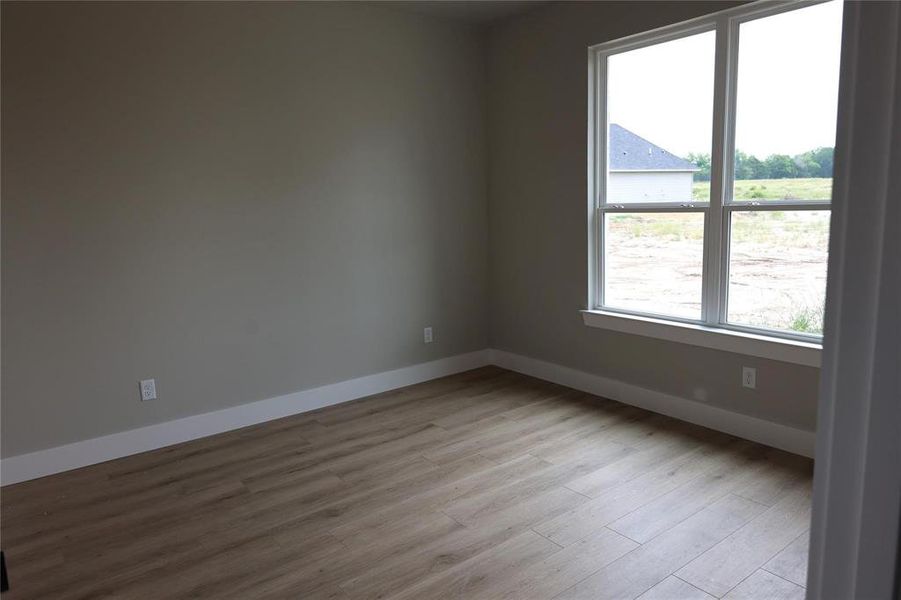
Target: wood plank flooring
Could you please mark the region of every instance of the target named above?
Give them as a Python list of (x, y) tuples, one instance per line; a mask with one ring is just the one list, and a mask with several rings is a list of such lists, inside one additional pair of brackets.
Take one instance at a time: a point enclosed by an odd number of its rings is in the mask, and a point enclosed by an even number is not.
[(557, 599), (617, 599), (804, 598), (812, 466), (810, 461), (706, 429), (503, 370), (489, 367), (284, 419), (1, 489), (2, 543), (10, 570), (11, 590), (3, 598), (332, 598), (345, 600), (475, 598), (534, 600)]

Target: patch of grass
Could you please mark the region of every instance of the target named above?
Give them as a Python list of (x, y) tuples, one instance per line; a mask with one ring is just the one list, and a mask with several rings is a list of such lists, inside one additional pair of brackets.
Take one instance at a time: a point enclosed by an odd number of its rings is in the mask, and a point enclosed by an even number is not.
[[(776, 200), (827, 200), (831, 199), (832, 183), (832, 178), (800, 178), (796, 179), (735, 180), (734, 196), (735, 200), (757, 201)], [(693, 199), (700, 201), (705, 201), (709, 198), (710, 188), (710, 182), (694, 182), (693, 187)]]
[(805, 306), (796, 308), (789, 316), (788, 323), (788, 328), (793, 331), (803, 333), (822, 334), (822, 322), (823, 312), (822, 307), (811, 307)]
[[(734, 242), (755, 244), (783, 248), (824, 248), (828, 242), (829, 224), (828, 213), (820, 211), (742, 211), (736, 213), (732, 220), (731, 237)], [(623, 234), (633, 238), (651, 237), (661, 241), (699, 240), (703, 238), (703, 224), (698, 215), (685, 213), (651, 214), (634, 213), (630, 214), (610, 214), (609, 226), (613, 234)]]
[(800, 333), (815, 334), (822, 334), (823, 327), (824, 303), (821, 299), (820, 301), (811, 303), (802, 301), (794, 303), (791, 308), (781, 314), (777, 313), (771, 316), (776, 317), (770, 325), (779, 328)]
[(674, 213), (664, 214), (634, 214), (611, 214), (609, 225), (612, 231), (627, 235), (632, 238), (651, 237), (661, 241), (698, 240), (703, 239), (703, 221), (696, 215)]
[(822, 335), (823, 325), (824, 301), (807, 302), (795, 300), (788, 308), (784, 305), (774, 306), (762, 306), (756, 311), (751, 319), (742, 323), (747, 322), (757, 326), (800, 333)]
[(828, 242), (829, 226), (829, 216), (827, 212), (819, 211), (747, 211), (733, 213), (731, 232), (732, 241), (737, 242), (773, 246), (781, 248), (825, 248)]

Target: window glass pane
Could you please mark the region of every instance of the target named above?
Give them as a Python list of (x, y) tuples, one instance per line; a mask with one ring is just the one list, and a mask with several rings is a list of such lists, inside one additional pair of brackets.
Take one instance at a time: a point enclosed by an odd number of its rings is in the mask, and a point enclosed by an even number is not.
[(607, 213), (605, 221), (604, 245), (605, 257), (604, 304), (610, 307), (696, 319), (701, 319), (704, 213)]
[(732, 323), (821, 335), (824, 307), (830, 211), (791, 211), (737, 211), (732, 213), (731, 223), (728, 303), (728, 321)]
[(786, 200), (827, 200), (831, 199), (833, 153), (837, 109), (842, 7), (841, 2), (833, 1), (747, 22), (740, 25), (737, 86), (734, 200), (749, 201)]
[(675, 202), (709, 201), (709, 176), (712, 127), (715, 33), (711, 31), (610, 56), (607, 61), (608, 167), (605, 201), (613, 204), (643, 202)]

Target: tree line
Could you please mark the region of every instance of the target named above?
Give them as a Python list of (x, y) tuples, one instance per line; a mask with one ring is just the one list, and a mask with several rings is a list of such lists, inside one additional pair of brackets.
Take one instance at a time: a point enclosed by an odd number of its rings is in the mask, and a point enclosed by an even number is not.
[[(735, 179), (742, 180), (761, 179), (809, 178), (832, 177), (834, 148), (830, 147), (822, 147), (793, 156), (778, 154), (771, 155), (762, 160), (741, 151), (735, 151)], [(697, 181), (710, 181), (711, 158), (709, 154), (691, 153), (686, 158), (701, 169), (693, 178)]]

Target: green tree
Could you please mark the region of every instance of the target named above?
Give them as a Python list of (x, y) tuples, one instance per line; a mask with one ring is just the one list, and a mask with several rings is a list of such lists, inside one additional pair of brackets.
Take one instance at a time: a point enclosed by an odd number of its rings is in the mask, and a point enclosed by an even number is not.
[(743, 180), (765, 178), (766, 173), (762, 167), (762, 163), (755, 157), (747, 154), (737, 149), (735, 156), (735, 169), (734, 173), (735, 179)]
[(811, 151), (812, 158), (819, 166), (819, 170), (816, 176), (819, 177), (832, 177), (833, 171), (834, 148), (830, 147), (821, 147)]
[[(777, 179), (790, 178), (832, 178), (834, 149), (830, 147), (821, 147), (793, 156), (774, 154), (763, 160), (739, 150), (735, 151), (734, 176), (736, 180)], [(694, 176), (694, 181), (709, 181), (711, 177), (711, 158), (709, 154), (701, 153), (689, 153), (686, 158), (700, 169)]]
[(694, 181), (709, 181), (711, 176), (711, 159), (709, 154), (695, 153), (689, 153), (686, 159), (693, 163), (700, 169), (694, 176)]
[(764, 162), (768, 172), (768, 178), (774, 179), (791, 178), (795, 178), (799, 177), (799, 173), (798, 168), (793, 158), (787, 155), (778, 155), (774, 154), (767, 157)]
[(764, 162), (753, 156), (749, 156), (747, 162), (747, 167), (749, 174), (748, 179), (765, 179), (769, 178), (768, 169)]
[(798, 177), (818, 177), (821, 170), (821, 166), (816, 161), (811, 150), (802, 154), (797, 155), (793, 158), (798, 171)]

